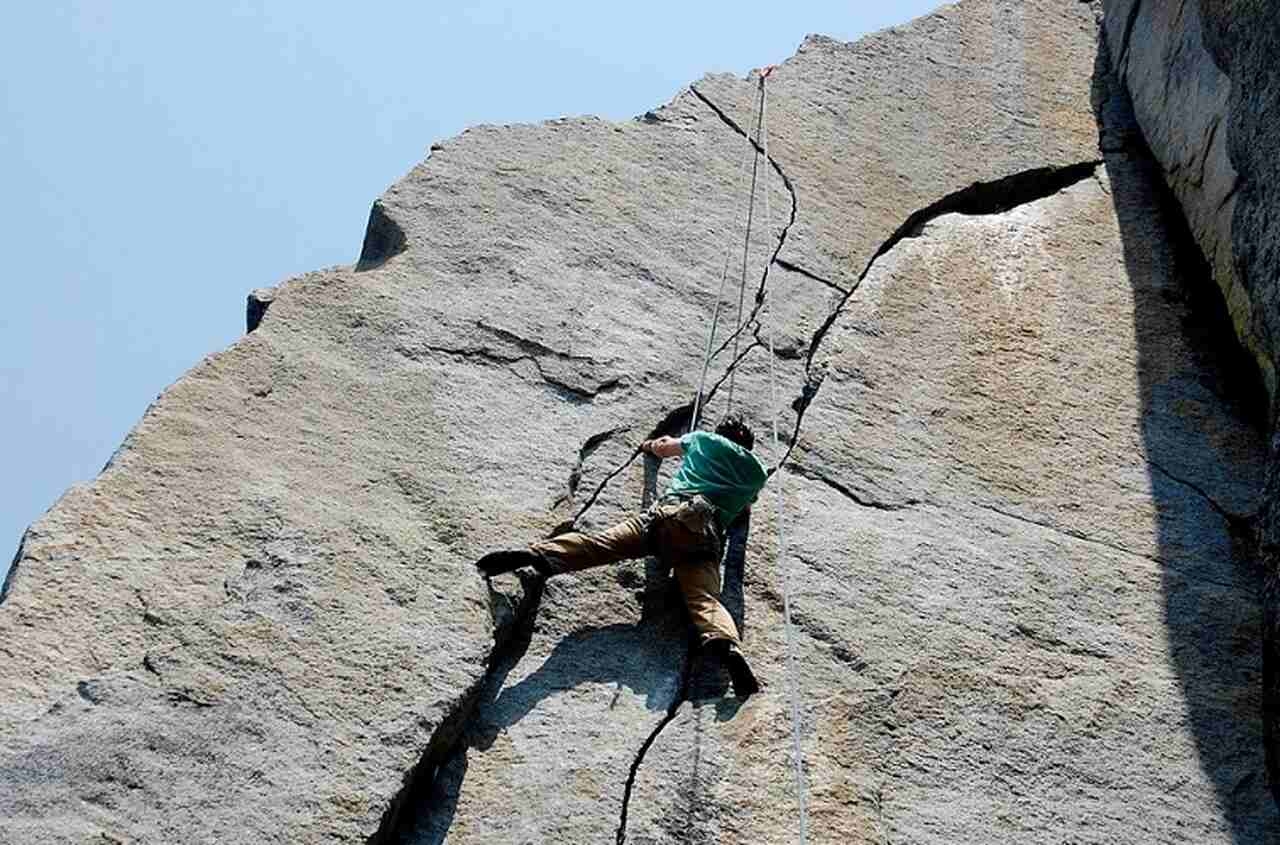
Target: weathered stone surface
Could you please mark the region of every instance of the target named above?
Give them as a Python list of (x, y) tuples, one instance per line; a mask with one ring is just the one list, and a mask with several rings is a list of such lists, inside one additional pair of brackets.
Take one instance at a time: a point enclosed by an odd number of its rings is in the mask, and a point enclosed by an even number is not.
[[(643, 437), (680, 428), (694, 394), (726, 250), (741, 248), (743, 130), (751, 125), (753, 81), (715, 76), (631, 123), (572, 118), (534, 126), (478, 127), (444, 143), (375, 204), (358, 267), (312, 274), (282, 285), (252, 333), (165, 392), (94, 484), (72, 490), (26, 537), (0, 617), (0, 780), (0, 841), (542, 842), (790, 840), (793, 831), (778, 532), (765, 506), (730, 552), (726, 593), (769, 690), (743, 707), (726, 698), (718, 667), (689, 655), (679, 603), (652, 561), (549, 583), (507, 576), (486, 587), (470, 567), (480, 553), (568, 526), (598, 528), (650, 500), (670, 470), (636, 456)], [(1098, 42), (1095, 6), (1064, 0), (970, 0), (850, 46), (815, 36), (771, 76), (769, 210), (750, 245), (747, 327), (717, 354), (708, 378), (711, 418), (734, 398), (765, 434), (776, 379), (782, 432), (801, 431), (785, 480), (796, 605), (813, 841), (1239, 841), (1271, 841), (1275, 811), (1262, 796), (1253, 584), (1232, 529), (1257, 502), (1261, 447), (1213, 350), (1225, 342), (1180, 285), (1205, 274), (1177, 251), (1149, 174), (1119, 146), (1103, 168), (1099, 140), (1133, 136)]]
[(1194, 236), (1213, 267), (1215, 277), (1226, 298), (1237, 333), (1255, 355), (1271, 393), (1275, 393), (1275, 368), (1266, 328), (1261, 323), (1262, 312), (1256, 311), (1250, 291), (1237, 271), (1232, 234), (1240, 178), (1227, 150), (1232, 88), (1231, 80), (1216, 64), (1204, 43), (1203, 25), (1198, 0), (1159, 3), (1136, 0), (1112, 0), (1107, 3), (1106, 34), (1117, 73), (1131, 95), (1135, 112), (1149, 148), (1161, 163), (1167, 181), (1184, 208)]
[[(5, 666), (0, 681), (0, 772), (19, 788), (0, 796), (1, 838), (68, 842), (98, 834), (163, 842), (181, 833), (200, 842), (266, 838), (360, 840), (386, 830), (405, 775), (449, 742), (481, 684), (494, 639), (489, 596), (470, 565), (484, 549), (543, 534), (576, 509), (568, 489), (593, 490), (596, 467), (577, 467), (577, 446), (608, 430), (627, 449), (694, 389), (688, 378), (669, 382), (670, 361), (693, 361), (684, 339), (697, 333), (712, 282), (699, 272), (720, 256), (715, 232), (732, 214), (719, 199), (730, 179), (734, 134), (689, 95), (660, 121), (613, 126), (594, 119), (471, 133), (437, 153), (388, 197), (442, 208), (434, 225), (421, 207), (418, 247), (371, 273), (337, 271), (305, 277), (282, 287), (260, 328), (165, 392), (95, 484), (71, 493), (30, 533), (0, 617)], [(619, 196), (648, 198), (643, 204), (614, 204)]]
[(1276, 118), (1280, 105), (1280, 68), (1275, 61), (1280, 52), (1280, 19), (1273, 4), (1260, 0), (1198, 0), (1204, 27), (1204, 40), (1218, 66), (1233, 80), (1227, 118), (1229, 155), (1241, 178), (1231, 234), (1237, 274), (1255, 302), (1255, 330), (1262, 333), (1273, 356), (1280, 354), (1276, 339), (1280, 337), (1280, 219), (1275, 212), (1280, 202), (1280, 122)]
[(247, 296), (246, 307), (246, 332), (252, 332), (257, 329), (270, 307), (275, 297), (275, 288), (260, 288), (253, 291)]
[[(1280, 23), (1273, 4), (1251, 0), (1182, 0), (1172, 3), (1107, 0), (1106, 19), (1112, 49), (1136, 105), (1138, 119), (1186, 213), (1198, 243), (1212, 261), (1217, 282), (1226, 295), (1238, 336), (1252, 351), (1266, 381), (1274, 415), (1277, 386), (1277, 339), (1280, 326), (1280, 183), (1280, 67)], [(1280, 550), (1280, 450), (1273, 444), (1264, 505), (1257, 524), (1261, 562), (1265, 573), (1264, 676), (1270, 781), (1280, 802)]]
[[(1089, 3), (1040, 2), (968, 2), (945, 6), (930, 16), (849, 44), (812, 36), (771, 76), (769, 106), (770, 152), (782, 162), (799, 195), (800, 211), (780, 256), (838, 285), (849, 288), (883, 242), (911, 213), (976, 182), (991, 182), (1017, 172), (1098, 159), (1097, 133), (1090, 105), (1090, 80), (1096, 57), (1097, 27)], [(744, 127), (753, 122), (754, 84), (731, 76), (715, 75), (696, 82), (693, 88)]]
[[(1263, 452), (1261, 433), (1231, 411), (1229, 359), (1204, 354), (1201, 331), (1231, 332), (1193, 315), (1197, 265), (1179, 263), (1158, 203), (1158, 176), (1117, 155), (1098, 174), (1055, 196), (991, 217), (942, 216), (878, 261), (821, 348), (829, 375), (808, 414), (788, 485), (789, 545), (811, 834), (813, 842), (1270, 842), (1280, 831), (1263, 777), (1256, 638), (1260, 620), (1253, 573), (1233, 547), (1232, 521), (1256, 506)], [(790, 769), (790, 729), (776, 550), (767, 536), (752, 552), (746, 585), (749, 652), (765, 658), (771, 693), (734, 713), (719, 702), (687, 703), (645, 757), (632, 800), (627, 842), (788, 841), (798, 822)]]

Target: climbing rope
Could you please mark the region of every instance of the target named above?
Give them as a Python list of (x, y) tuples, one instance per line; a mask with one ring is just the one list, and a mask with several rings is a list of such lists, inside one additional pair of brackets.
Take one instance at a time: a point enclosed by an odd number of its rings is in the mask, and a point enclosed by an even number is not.
[[(798, 840), (801, 845), (806, 845), (808, 824), (806, 795), (807, 791), (803, 767), (802, 730), (799, 697), (799, 677), (795, 659), (794, 632), (791, 614), (791, 589), (785, 530), (785, 474), (781, 471), (785, 456), (782, 449), (779, 429), (780, 407), (777, 386), (775, 345), (775, 326), (772, 319), (772, 298), (766, 295), (763, 306), (762, 322), (768, 326), (770, 401), (772, 408), (771, 419), (774, 454), (782, 457), (773, 475), (776, 492), (776, 529), (778, 540), (778, 565), (782, 569), (783, 591), (783, 609), (788, 688), (792, 731), (792, 753), (798, 816)], [(764, 157), (768, 163), (768, 141), (765, 84), (770, 68), (761, 77), (760, 139)], [(772, 234), (772, 217), (767, 186), (764, 196), (766, 229)]]
[[(716, 333), (723, 304), (724, 291), (728, 278), (733, 245), (732, 231), (726, 243), (721, 277), (716, 298), (716, 303), (703, 357), (699, 383), (689, 420), (688, 430), (693, 431), (698, 426), (707, 377), (711, 361), (715, 356), (713, 350)], [(758, 154), (748, 138), (738, 182), (738, 192), (740, 192), (746, 174), (748, 161), (752, 159), (754, 153)]]
[[(775, 343), (772, 316), (772, 298), (764, 291), (761, 322), (768, 326), (770, 400), (774, 454), (782, 457), (772, 473), (776, 490), (776, 528), (778, 539), (777, 563), (781, 569), (789, 707), (792, 726), (792, 756), (798, 813), (798, 842), (807, 845), (808, 818), (802, 744), (802, 728), (798, 671), (795, 658), (794, 633), (791, 610), (791, 574), (787, 559), (785, 527), (785, 475), (780, 472), (789, 452), (783, 452), (779, 423), (781, 412), (777, 386)], [(750, 191), (748, 196), (736, 325), (733, 337), (733, 355), (729, 374), (728, 409), (732, 409), (736, 366), (738, 362), (751, 238), (761, 157), (769, 167), (767, 119), (767, 81), (774, 68), (769, 66), (760, 72), (754, 141), (747, 135), (748, 156), (754, 153)], [(689, 431), (697, 426), (722, 306), (732, 244), (727, 249), (712, 322), (708, 335), (698, 389), (690, 418)], [(763, 200), (765, 227), (772, 237), (772, 217), (770, 195), (766, 181)]]
[[(732, 410), (734, 394), (737, 362), (743, 325), (743, 315), (751, 236), (754, 219), (755, 200), (761, 156), (758, 151), (760, 147), (760, 140), (764, 135), (764, 117), (766, 105), (766, 79), (772, 69), (768, 68), (760, 75), (758, 106), (756, 121), (757, 133), (757, 141), (755, 145), (748, 144), (758, 152), (753, 157), (753, 164), (743, 247), (742, 266), (735, 330), (733, 336), (733, 353), (729, 375), (727, 410)], [(768, 189), (766, 180), (765, 192), (765, 202), (768, 202)], [(771, 223), (766, 214), (766, 231)], [(767, 148), (764, 157), (768, 166)]]

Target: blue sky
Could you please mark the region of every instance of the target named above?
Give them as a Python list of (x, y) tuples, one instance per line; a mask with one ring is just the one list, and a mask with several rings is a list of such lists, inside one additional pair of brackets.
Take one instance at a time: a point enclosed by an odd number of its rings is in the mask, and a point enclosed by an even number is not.
[(317, 3), (292, 0), (265, 3), (51, 2), (7, 8), (0, 43), (0, 239), (8, 269), (0, 321), (0, 573), (25, 529), (72, 483), (93, 478), (154, 397), (206, 354), (224, 347), (242, 332), (245, 293), (305, 271), (355, 261), (371, 201), (424, 156), (430, 144), (477, 123), (512, 123), (587, 113), (625, 120), (665, 101), (707, 71), (739, 72), (787, 58), (808, 32), (849, 40), (941, 6), (937, 0), (905, 0), (897, 3), (793, 2), (753, 6), (715, 2), (608, 4), (576, 2), (438, 4), (426, 2)]

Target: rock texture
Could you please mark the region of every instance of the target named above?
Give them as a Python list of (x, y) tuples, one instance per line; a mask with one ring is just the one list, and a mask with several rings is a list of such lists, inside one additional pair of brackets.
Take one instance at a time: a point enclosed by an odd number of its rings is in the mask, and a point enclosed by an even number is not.
[[(594, 842), (791, 841), (796, 832), (787, 665), (795, 661), (811, 842), (1274, 842), (1280, 828), (1263, 776), (1256, 585), (1246, 524), (1262, 488), (1264, 436), (1249, 406), (1263, 389), (1241, 377), (1229, 319), (1144, 147), (1100, 36), (1100, 7), (1066, 0), (969, 0), (851, 45), (813, 36), (770, 78), (770, 144), (740, 333), (721, 337), (709, 380), (709, 417), (734, 402), (768, 432), (775, 383), (785, 443), (760, 445), (784, 496), (785, 555), (769, 495), (730, 544), (725, 594), (768, 689), (743, 705), (727, 697), (720, 667), (690, 652), (683, 616), (666, 574), (651, 561), (544, 583), (526, 574), (483, 582), (470, 566), (482, 552), (568, 527), (598, 528), (653, 499), (671, 468), (638, 458), (639, 441), (686, 425), (727, 246), (742, 243), (741, 173), (756, 80), (712, 75), (634, 122), (565, 119), (534, 126), (479, 127), (443, 144), (375, 204), (357, 267), (312, 274), (250, 297), (246, 338), (197, 367), (158, 400), (96, 481), (71, 491), (26, 535), (0, 607), (1, 842)], [(781, 590), (792, 583), (796, 640), (788, 649)]]
[[(1280, 829), (1264, 786), (1255, 640), (1260, 622), (1254, 573), (1233, 550), (1232, 524), (1256, 506), (1263, 443), (1255, 427), (1222, 411), (1231, 362), (1196, 352), (1203, 318), (1193, 316), (1194, 285), (1210, 284), (1195, 263), (1185, 267), (1167, 246), (1178, 232), (1162, 215), (1155, 174), (1123, 155), (1064, 192), (993, 216), (943, 216), (878, 260), (821, 349), (828, 376), (808, 415), (787, 484), (801, 701), (813, 842), (1268, 842)], [(627, 842), (789, 841), (795, 826), (779, 583), (771, 537), (749, 550), (746, 612), (751, 652), (767, 657), (774, 692), (733, 713), (718, 702), (687, 703), (645, 757), (632, 799)]]
[(1215, 279), (1222, 289), (1238, 335), (1254, 354), (1273, 396), (1277, 385), (1267, 309), (1255, 307), (1256, 294), (1247, 280), (1258, 276), (1237, 268), (1233, 233), (1241, 178), (1229, 152), (1232, 111), (1248, 112), (1258, 104), (1232, 101), (1233, 82), (1215, 61), (1205, 42), (1205, 28), (1198, 0), (1161, 3), (1138, 0), (1113, 0), (1107, 3), (1106, 33), (1117, 75), (1130, 92), (1137, 119), (1155, 157), (1160, 161), (1166, 179), (1185, 210), (1194, 236), (1213, 267)]
[[(1225, 294), (1238, 336), (1253, 354), (1268, 386), (1274, 419), (1280, 310), (1280, 221), (1275, 212), (1280, 202), (1280, 72), (1274, 60), (1280, 52), (1280, 23), (1271, 4), (1254, 0), (1183, 0), (1166, 4), (1137, 0), (1107, 0), (1106, 27), (1115, 64), (1133, 97), (1137, 118), (1191, 224), (1196, 241), (1211, 260), (1216, 281)], [(1273, 439), (1264, 505), (1257, 522), (1261, 560), (1265, 573), (1265, 706), (1270, 782), (1280, 802), (1280, 521), (1275, 504), (1280, 501), (1280, 450)]]

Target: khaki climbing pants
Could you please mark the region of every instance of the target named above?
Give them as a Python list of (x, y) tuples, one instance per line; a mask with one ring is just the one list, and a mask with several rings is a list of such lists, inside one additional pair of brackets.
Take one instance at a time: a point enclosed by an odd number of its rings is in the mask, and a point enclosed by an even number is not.
[(545, 558), (551, 574), (572, 572), (652, 555), (673, 569), (701, 646), (718, 639), (740, 644), (735, 622), (720, 601), (720, 560), (724, 548), (714, 506), (701, 495), (687, 500), (664, 498), (644, 513), (630, 518), (598, 534), (566, 533), (532, 545), (531, 549)]

